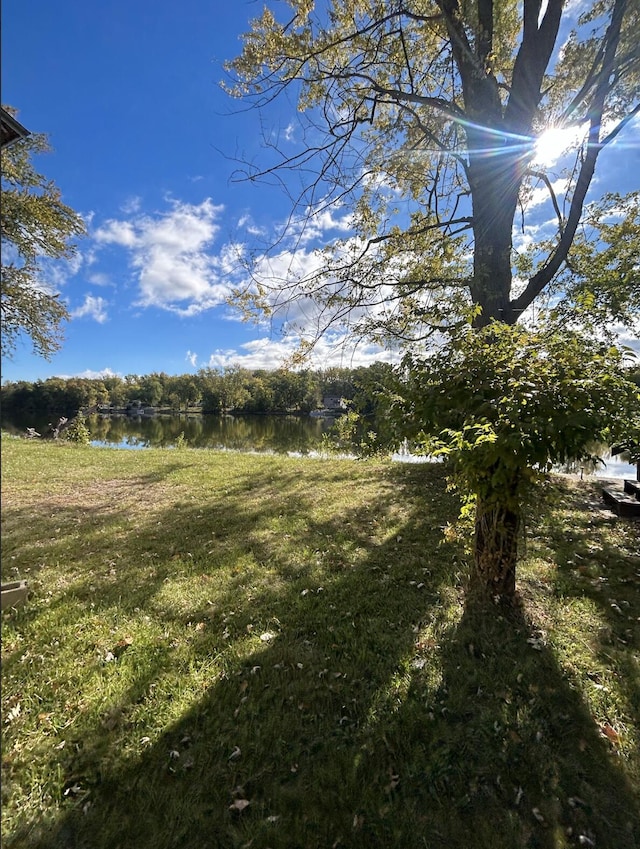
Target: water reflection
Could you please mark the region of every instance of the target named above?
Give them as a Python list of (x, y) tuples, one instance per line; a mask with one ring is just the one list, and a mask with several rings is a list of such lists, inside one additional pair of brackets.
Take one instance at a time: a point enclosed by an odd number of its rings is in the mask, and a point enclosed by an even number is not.
[(591, 475), (608, 478), (622, 478), (635, 480), (637, 472), (636, 466), (630, 463), (630, 453), (625, 451), (617, 455), (612, 455), (608, 445), (601, 443), (596, 443), (590, 448), (595, 459), (587, 461), (575, 461), (566, 465), (561, 468), (562, 473), (578, 475), (582, 477)]
[(329, 429), (331, 422), (327, 420), (293, 416), (245, 416), (241, 417), (223, 416), (176, 416), (145, 418), (92, 416), (87, 421), (93, 444), (103, 446), (133, 448), (146, 447), (174, 447), (181, 444), (191, 447), (224, 450), (251, 451), (281, 453), (293, 452), (305, 454), (320, 448), (323, 434)]
[[(150, 447), (172, 448), (180, 444), (206, 449), (280, 453), (311, 454), (322, 448), (322, 436), (330, 430), (334, 420), (299, 416), (216, 416), (186, 415), (139, 417), (94, 415), (86, 420), (93, 444), (97, 446), (139, 449)], [(574, 462), (557, 470), (564, 473), (587, 476), (636, 479), (636, 467), (630, 464), (628, 454), (612, 456), (606, 444), (595, 444), (591, 446), (592, 455), (601, 457), (603, 462)], [(28, 426), (35, 426), (39, 432), (45, 432), (48, 423), (30, 420), (3, 421), (3, 428), (23, 436)], [(394, 455), (394, 459), (409, 462), (422, 460), (407, 451)]]

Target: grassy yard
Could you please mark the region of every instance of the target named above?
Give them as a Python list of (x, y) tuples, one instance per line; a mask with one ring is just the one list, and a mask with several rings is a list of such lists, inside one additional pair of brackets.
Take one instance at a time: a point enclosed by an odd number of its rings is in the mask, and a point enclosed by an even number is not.
[(509, 617), (464, 606), (465, 553), (455, 540), (444, 541), (443, 529), (458, 512), (440, 466), (286, 458), (180, 450), (120, 451), (2, 439), (2, 581), (27, 578), (33, 594), (25, 607), (3, 614), (2, 680), (2, 788), (3, 846), (55, 849), (268, 849), (540, 849), (640, 847), (640, 525), (604, 512), (593, 483), (556, 480), (532, 497), (520, 582), (524, 610)]

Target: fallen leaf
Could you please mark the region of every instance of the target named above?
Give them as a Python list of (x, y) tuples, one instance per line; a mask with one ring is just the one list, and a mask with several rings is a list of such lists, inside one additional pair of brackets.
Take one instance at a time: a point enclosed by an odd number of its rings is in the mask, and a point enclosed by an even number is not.
[(74, 796), (80, 793), (82, 789), (78, 783), (74, 783), (73, 785), (65, 790), (63, 796)]
[(235, 760), (240, 757), (241, 753), (241, 751), (240, 747), (236, 746), (235, 746), (228, 758), (229, 761)]
[(250, 805), (250, 801), (245, 799), (237, 799), (229, 806), (229, 810), (240, 812), (244, 810)]
[(599, 726), (601, 732), (610, 742), (615, 743), (619, 743), (619, 734), (609, 723), (605, 723)]
[(19, 702), (11, 708), (8, 713), (5, 722), (7, 724), (18, 718), (21, 714), (21, 706)]

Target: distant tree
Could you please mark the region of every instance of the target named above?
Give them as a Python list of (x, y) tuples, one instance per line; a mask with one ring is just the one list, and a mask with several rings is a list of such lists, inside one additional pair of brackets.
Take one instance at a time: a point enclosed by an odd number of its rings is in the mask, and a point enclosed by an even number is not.
[(270, 383), (273, 393), (273, 401), (274, 409), (280, 412), (298, 411), (304, 409), (311, 390), (310, 372), (306, 371), (295, 371), (287, 369), (278, 369), (272, 373)]
[(43, 278), (41, 263), (43, 256), (56, 259), (73, 257), (75, 250), (73, 238), (85, 234), (85, 226), (81, 217), (62, 201), (60, 192), (54, 184), (36, 171), (31, 158), (50, 150), (46, 136), (36, 133), (5, 148), (1, 152), (2, 193), (0, 210), (2, 259), (1, 270), (1, 348), (3, 356), (12, 356), (21, 332), (30, 337), (34, 351), (48, 359), (61, 346), (61, 323), (69, 317), (66, 307)]
[(221, 408), (224, 413), (242, 408), (250, 396), (247, 386), (250, 373), (246, 370), (236, 366), (225, 367), (220, 377), (220, 394)]
[(103, 378), (103, 382), (108, 392), (108, 398), (105, 403), (108, 403), (116, 407), (123, 407), (126, 402), (126, 388), (124, 383), (121, 378), (117, 376)]
[(151, 374), (140, 378), (139, 387), (140, 399), (150, 406), (155, 406), (159, 404), (163, 398), (164, 390), (162, 376), (157, 374)]
[(247, 401), (244, 406), (245, 410), (250, 413), (268, 413), (273, 411), (274, 407), (274, 393), (272, 385), (272, 372), (268, 372), (264, 370), (257, 370), (252, 373), (251, 378), (247, 385), (251, 397)]
[(178, 397), (181, 404), (186, 409), (191, 405), (196, 404), (200, 399), (200, 389), (193, 375), (185, 374), (174, 378), (172, 386), (173, 390)]

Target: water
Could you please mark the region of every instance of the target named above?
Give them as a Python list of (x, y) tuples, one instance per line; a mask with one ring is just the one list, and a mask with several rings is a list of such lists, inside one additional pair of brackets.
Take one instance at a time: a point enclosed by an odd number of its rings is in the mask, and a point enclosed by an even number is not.
[[(146, 417), (93, 415), (85, 420), (90, 433), (92, 444), (101, 447), (136, 449), (149, 448), (171, 448), (182, 443), (187, 446), (206, 449), (308, 454), (321, 448), (323, 434), (330, 429), (334, 420), (301, 416), (251, 416), (183, 415)], [(48, 424), (31, 420), (23, 421), (3, 422), (3, 428), (24, 435), (27, 426), (34, 426), (39, 433), (46, 433)]]
[[(173, 416), (138, 417), (118, 416), (91, 416), (86, 421), (94, 445), (101, 447), (140, 449), (151, 447), (171, 448), (182, 443), (190, 447), (207, 449), (264, 452), (283, 454), (313, 455), (322, 449), (322, 438), (331, 428), (334, 419), (316, 418), (304, 416), (224, 416), (177, 415)], [(636, 479), (636, 469), (624, 455), (612, 457), (606, 445), (593, 446), (593, 452), (601, 457), (605, 464), (573, 463), (561, 469), (563, 473), (601, 477)], [(46, 433), (48, 423), (31, 420), (3, 422), (3, 429), (24, 435), (27, 426), (35, 426), (40, 433)], [(392, 456), (396, 460), (407, 462), (420, 462), (424, 459), (404, 451)]]

